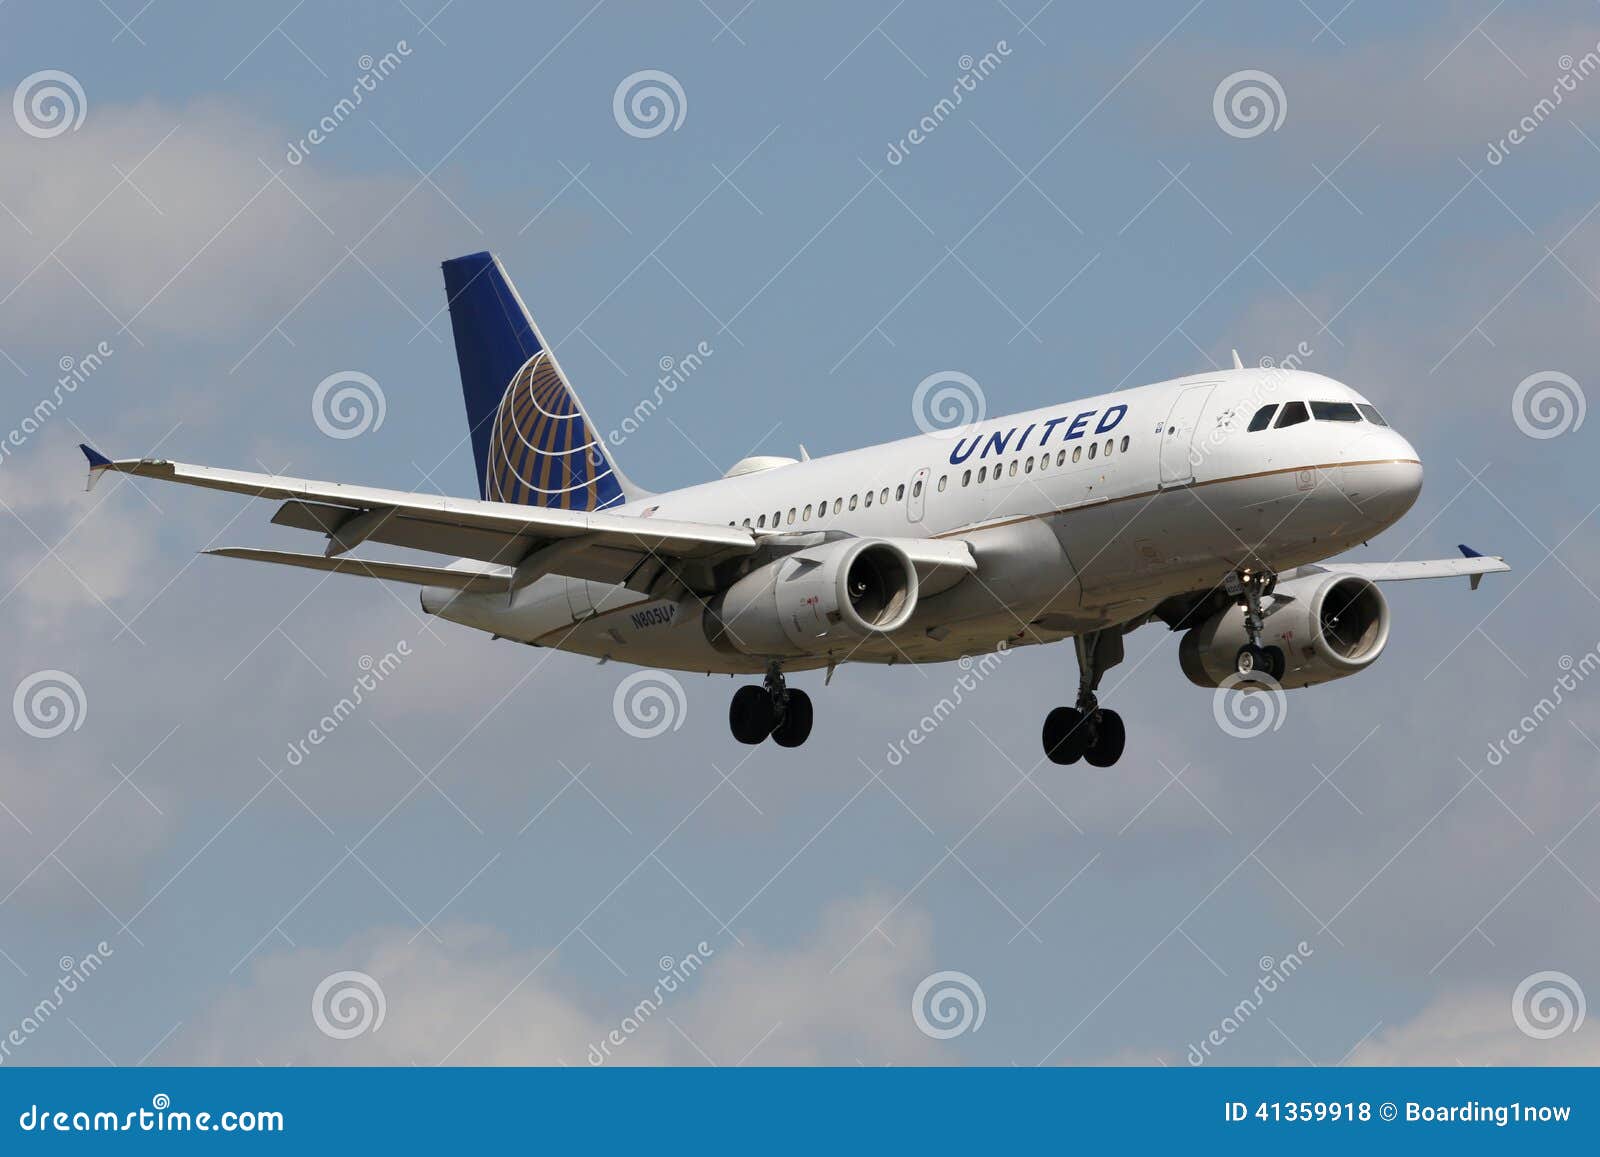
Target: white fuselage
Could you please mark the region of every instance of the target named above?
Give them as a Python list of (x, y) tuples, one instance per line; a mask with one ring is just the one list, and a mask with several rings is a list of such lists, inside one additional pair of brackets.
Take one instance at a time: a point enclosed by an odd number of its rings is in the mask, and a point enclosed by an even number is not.
[[(1307, 420), (1283, 428), (1246, 429), (1263, 406), (1321, 402), (1368, 404), (1365, 398), (1333, 379), (1296, 370), (1222, 370), (977, 422), (967, 427), (731, 476), (615, 508), (621, 514), (748, 526), (759, 536), (841, 533), (872, 538), (961, 538), (979, 561), (979, 573), (922, 592), (911, 621), (891, 637), (867, 640), (847, 654), (851, 662), (941, 661), (1018, 644), (1049, 641), (1136, 618), (1167, 598), (1209, 588), (1241, 566), (1283, 570), (1337, 554), (1387, 528), (1411, 508), (1423, 476), (1417, 452), (1396, 430), (1370, 421)], [(515, 640), (646, 666), (709, 672), (761, 672), (765, 658), (725, 653), (707, 640), (701, 597), (679, 591), (657, 599), (621, 587), (549, 575), (508, 598), (428, 588), (422, 602), (432, 613)], [(820, 666), (847, 656), (822, 654), (784, 663), (790, 669)]]

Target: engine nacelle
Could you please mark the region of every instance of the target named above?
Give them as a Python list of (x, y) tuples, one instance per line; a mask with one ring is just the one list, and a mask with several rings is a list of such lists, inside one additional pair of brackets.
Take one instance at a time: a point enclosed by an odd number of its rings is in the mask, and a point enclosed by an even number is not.
[(867, 539), (846, 539), (799, 550), (746, 574), (710, 603), (705, 619), (707, 633), (713, 645), (724, 651), (760, 656), (811, 655), (854, 646), (866, 637), (891, 632), (903, 626), (913, 613), (919, 592), (916, 569), (905, 551), (889, 542)]
[[(1363, 578), (1335, 573), (1316, 573), (1280, 583), (1263, 602), (1262, 645), (1282, 648), (1287, 666), (1281, 685), (1285, 688), (1304, 687), (1355, 674), (1375, 661), (1386, 645), (1390, 627), (1389, 608), (1377, 585)], [(1182, 670), (1191, 681), (1203, 687), (1216, 687), (1235, 672), (1236, 653), (1247, 643), (1243, 608), (1236, 605), (1189, 630), (1180, 642), (1179, 657)]]

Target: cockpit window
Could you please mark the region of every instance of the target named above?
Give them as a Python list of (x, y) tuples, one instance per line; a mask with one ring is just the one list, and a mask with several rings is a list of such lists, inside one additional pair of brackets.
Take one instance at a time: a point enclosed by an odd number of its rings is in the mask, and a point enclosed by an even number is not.
[(1357, 408), (1366, 419), (1373, 424), (1380, 426), (1387, 426), (1388, 424), (1375, 407), (1369, 404), (1357, 404)]
[(1305, 404), (1299, 401), (1294, 401), (1285, 404), (1273, 428), (1279, 429), (1298, 424), (1310, 420)]
[(1318, 421), (1359, 422), (1361, 417), (1355, 405), (1348, 402), (1322, 401), (1312, 401), (1310, 404), (1313, 417)]
[(1268, 428), (1272, 417), (1277, 408), (1277, 403), (1264, 405), (1256, 412), (1250, 421), (1247, 428), (1249, 432), (1256, 432)]

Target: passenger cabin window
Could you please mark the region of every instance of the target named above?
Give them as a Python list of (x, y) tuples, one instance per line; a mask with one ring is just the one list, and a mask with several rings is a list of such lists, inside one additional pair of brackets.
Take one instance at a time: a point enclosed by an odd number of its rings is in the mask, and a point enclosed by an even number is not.
[(1065, 465), (1067, 453), (1064, 448), (1059, 450), (1057, 455), (1056, 464), (1059, 468), (1060, 467)]
[(1267, 429), (1271, 422), (1271, 418), (1277, 409), (1277, 403), (1263, 406), (1254, 414), (1247, 427), (1248, 432), (1257, 432)]
[(1091, 443), (1088, 447), (1088, 457), (1091, 459), (1095, 459), (1098, 447), (1098, 443)]
[(987, 467), (980, 467), (977, 478), (977, 482), (981, 483), (985, 481), (987, 477)]
[(905, 484), (901, 484), (896, 488), (895, 497), (896, 501), (904, 500), (905, 492)]
[(758, 517), (757, 524), (757, 528), (764, 528), (766, 525), (766, 517), (764, 513)]
[(889, 502), (889, 488), (885, 487), (881, 491), (879, 496), (880, 504)]
[(1388, 424), (1383, 418), (1377, 409), (1369, 404), (1357, 404), (1357, 408), (1366, 419), (1373, 424), (1380, 426), (1387, 426)]
[(938, 492), (944, 492), (946, 488), (948, 480), (947, 476), (941, 476), (938, 483)]
[(1274, 428), (1279, 429), (1298, 424), (1310, 420), (1305, 404), (1299, 401), (1293, 401), (1285, 404), (1275, 423)]
[(1321, 401), (1312, 401), (1310, 404), (1313, 417), (1318, 421), (1357, 422), (1361, 420), (1359, 412), (1354, 404), (1347, 402)]
[(1124, 435), (1121, 440), (1120, 447), (1119, 446), (1120, 452), (1126, 453), (1130, 444), (1130, 436)]
[(789, 508), (787, 520), (789, 524), (793, 524), (795, 522), (797, 513), (796, 508)]
[(962, 486), (965, 487), (969, 485), (972, 477), (972, 473), (969, 469), (963, 472), (962, 482)]
[(868, 491), (865, 496), (865, 506), (870, 508), (873, 504), (874, 500), (874, 492)]
[(853, 494), (850, 497), (848, 506), (849, 510), (853, 511), (857, 509), (858, 502), (857, 495)]
[(807, 504), (804, 508), (802, 516), (802, 521), (808, 521), (811, 517), (813, 508), (811, 504)]
[(1082, 446), (1078, 446), (1073, 449), (1072, 456), (1072, 460), (1075, 464), (1081, 460), (1082, 452)]

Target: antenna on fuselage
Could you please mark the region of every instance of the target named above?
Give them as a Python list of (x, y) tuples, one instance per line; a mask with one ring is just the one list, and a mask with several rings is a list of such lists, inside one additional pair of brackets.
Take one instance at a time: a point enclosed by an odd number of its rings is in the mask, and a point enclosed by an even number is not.
[(1243, 370), (1244, 366), (1237, 349), (1232, 349), (1233, 368), (1237, 370)]

